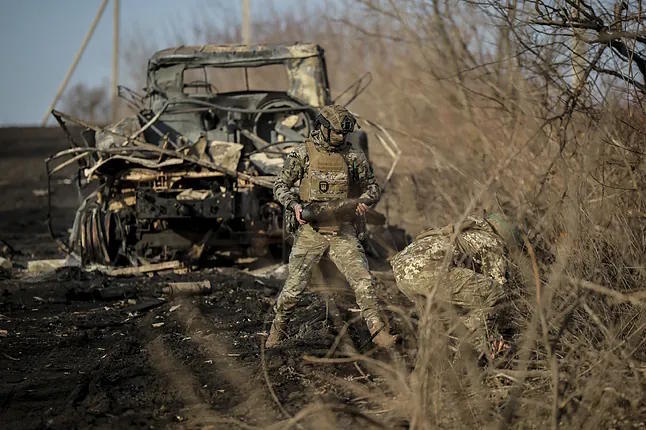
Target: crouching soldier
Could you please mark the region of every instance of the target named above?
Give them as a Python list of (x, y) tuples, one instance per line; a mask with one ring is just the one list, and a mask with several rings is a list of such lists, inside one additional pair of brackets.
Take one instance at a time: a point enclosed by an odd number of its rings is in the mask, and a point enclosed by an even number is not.
[[(276, 346), (284, 338), (286, 326), (299, 297), (310, 280), (312, 269), (326, 252), (331, 260), (345, 277), (354, 291), (358, 305), (376, 345), (390, 348), (397, 338), (389, 334), (381, 315), (375, 292), (375, 281), (368, 268), (368, 262), (352, 221), (335, 219), (329, 219), (324, 222), (309, 223), (302, 218), (303, 206), (313, 202), (326, 202), (357, 198), (356, 215), (363, 216), (371, 205), (376, 204), (380, 197), (380, 190), (366, 156), (361, 149), (355, 148), (346, 142), (346, 136), (354, 130), (356, 121), (352, 114), (340, 105), (323, 106), (316, 118), (311, 138), (287, 157), (283, 168), (274, 185), (274, 196), (286, 209), (286, 219), (293, 217), (297, 223), (294, 243), (289, 259), (289, 274), (274, 308), (275, 315), (266, 344), (267, 349)], [(300, 180), (298, 195), (290, 189)]]
[[(507, 244), (516, 242), (519, 234), (499, 214), (492, 214), (484, 218), (469, 217), (460, 226), (454, 225), (424, 230), (409, 246), (390, 259), (398, 289), (414, 302), (422, 303), (418, 300), (435, 291), (434, 297), (440, 306), (449, 304), (455, 307), (477, 350), (492, 357), (510, 347), (502, 340), (494, 318), (497, 307), (502, 304), (507, 295), (507, 287), (508, 255)], [(455, 242), (451, 242), (451, 237), (455, 237)]]

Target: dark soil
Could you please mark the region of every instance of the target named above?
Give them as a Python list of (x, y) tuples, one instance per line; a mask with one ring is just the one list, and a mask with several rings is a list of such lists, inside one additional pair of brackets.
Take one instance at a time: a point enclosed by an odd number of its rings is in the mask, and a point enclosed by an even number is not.
[[(356, 315), (347, 309), (355, 307), (349, 290), (328, 303), (316, 294), (306, 293), (290, 327), (290, 338), (278, 348), (263, 352), (260, 347), (271, 318), (271, 308), (282, 282), (252, 276), (241, 266), (206, 269), (181, 275), (172, 272), (134, 278), (113, 278), (68, 267), (49, 274), (30, 274), (25, 271), (27, 260), (64, 257), (48, 234), (46, 219), (46, 197), (36, 190), (46, 189), (43, 158), (67, 146), (60, 132), (54, 129), (0, 129), (0, 236), (3, 255), (13, 260), (14, 268), (0, 279), (0, 330), (0, 371), (0, 428), (17, 429), (50, 428), (203, 428), (240, 427), (246, 425), (263, 428), (292, 416), (310, 403), (325, 402), (359, 410), (365, 403), (335, 381), (360, 379), (367, 388), (379, 380), (351, 364), (325, 365), (304, 361), (303, 355), (323, 356), (329, 350), (342, 323)], [(77, 201), (74, 186), (57, 186), (53, 222), (61, 235), (70, 226)], [(160, 289), (171, 281), (209, 280), (213, 287), (212, 295), (164, 298)], [(349, 341), (357, 348), (370, 344), (368, 332), (361, 323), (352, 324)], [(366, 422), (341, 411), (334, 419), (336, 427), (366, 426)], [(395, 295), (391, 284), (381, 294)]]

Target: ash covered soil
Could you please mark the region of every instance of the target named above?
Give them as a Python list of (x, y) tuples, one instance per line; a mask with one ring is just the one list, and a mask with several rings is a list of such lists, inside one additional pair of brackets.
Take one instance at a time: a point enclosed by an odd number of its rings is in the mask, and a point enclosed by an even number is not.
[[(0, 235), (4, 254), (12, 260), (14, 269), (0, 280), (0, 427), (11, 429), (53, 428), (176, 428), (265, 427), (278, 423), (295, 423), (288, 420), (312, 404), (334, 405), (323, 418), (312, 415), (300, 423), (307, 428), (321, 418), (339, 427), (372, 426), (357, 411), (390, 427), (403, 424), (388, 420), (388, 411), (376, 409), (356, 388), (367, 390), (383, 384), (382, 380), (357, 363), (314, 363), (310, 357), (333, 357), (353, 348), (379, 359), (393, 353), (408, 361), (402, 346), (390, 353), (371, 349), (369, 333), (357, 319), (351, 290), (343, 288), (327, 301), (314, 292), (305, 294), (289, 328), (290, 337), (280, 348), (264, 351), (260, 347), (272, 317), (271, 308), (283, 282), (266, 276), (256, 276), (245, 266), (214, 267), (184, 274), (170, 272), (141, 277), (113, 278), (68, 267), (45, 275), (26, 272), (28, 260), (64, 257), (47, 231), (44, 158), (68, 145), (60, 132), (54, 129), (0, 129)], [(53, 222), (62, 233), (71, 224), (78, 197), (73, 186), (55, 186)], [(214, 292), (204, 296), (164, 297), (160, 289), (174, 281), (199, 281), (210, 280)], [(383, 301), (402, 300), (391, 281), (380, 281), (379, 293)], [(344, 321), (353, 321), (343, 342), (336, 344), (337, 333), (344, 331)], [(397, 332), (397, 317), (392, 320)]]

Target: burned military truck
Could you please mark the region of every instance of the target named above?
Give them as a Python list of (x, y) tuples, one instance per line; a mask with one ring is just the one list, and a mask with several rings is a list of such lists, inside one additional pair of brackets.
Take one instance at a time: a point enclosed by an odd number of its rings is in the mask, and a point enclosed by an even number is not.
[[(198, 261), (207, 249), (241, 253), (250, 256), (282, 253), (284, 248), (283, 210), (273, 198), (271, 186), (288, 153), (309, 135), (317, 109), (331, 101), (323, 49), (313, 44), (228, 46), (210, 45), (165, 49), (154, 54), (148, 62), (146, 86), (142, 95), (121, 86), (118, 92), (135, 114), (107, 127), (99, 127), (57, 111), (51, 112), (69, 136), (72, 148), (55, 155), (46, 161), (49, 178), (77, 161), (80, 165), (78, 181), (85, 197), (79, 208), (68, 240), (58, 242), (84, 261), (109, 265), (138, 264), (175, 259)], [(82, 139), (76, 139), (69, 129), (70, 124), (81, 128)], [(362, 131), (351, 137), (364, 146), (367, 141)], [(354, 87), (355, 97), (365, 86), (365, 80), (359, 79)]]
[(102, 129), (54, 110), (54, 115), (62, 126), (77, 125), (84, 129), (82, 142), (74, 142), (68, 153), (55, 155), (47, 166), (54, 174), (70, 154), (81, 164), (81, 185), (94, 189), (79, 208), (68, 246), (82, 256), (84, 261), (110, 264), (162, 260), (183, 256), (198, 258), (205, 248), (240, 249), (251, 255), (279, 250), (283, 242), (282, 209), (273, 199), (271, 188), (273, 178), (282, 166), (285, 155), (293, 145), (301, 143), (311, 130), (315, 109), (331, 101), (323, 50), (317, 45), (296, 44), (285, 46), (221, 46), (211, 45), (165, 49), (154, 54), (148, 64), (145, 94), (138, 94), (121, 86), (120, 94), (137, 114)]

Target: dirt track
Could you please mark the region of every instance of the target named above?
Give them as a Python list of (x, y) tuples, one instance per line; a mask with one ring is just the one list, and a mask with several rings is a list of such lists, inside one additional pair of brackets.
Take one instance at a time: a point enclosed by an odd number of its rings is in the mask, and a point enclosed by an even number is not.
[[(331, 365), (310, 364), (302, 358), (306, 354), (323, 356), (334, 341), (338, 326), (321, 297), (307, 293), (290, 328), (291, 336), (283, 347), (262, 353), (260, 346), (281, 281), (252, 276), (241, 267), (216, 268), (182, 275), (170, 273), (138, 278), (113, 278), (69, 268), (45, 275), (28, 275), (24, 269), (29, 259), (63, 257), (47, 234), (45, 200), (40, 190), (46, 189), (43, 158), (66, 145), (57, 131), (0, 129), (0, 190), (4, 198), (0, 203), (0, 237), (14, 249), (4, 248), (14, 262), (13, 276), (0, 280), (0, 329), (8, 331), (0, 340), (0, 423), (3, 428), (29, 429), (34, 428), (138, 427), (161, 428), (246, 427), (264, 427), (287, 420), (311, 403), (341, 404), (345, 408), (367, 411), (369, 405), (336, 381), (360, 380), (365, 389), (380, 381), (353, 364)], [(159, 300), (161, 287), (174, 280), (210, 280), (215, 292), (206, 296)], [(56, 188), (54, 220), (61, 232), (70, 224), (76, 202), (73, 186)], [(366, 425), (366, 421), (341, 411), (331, 418), (340, 427)], [(349, 332), (356, 347), (370, 341), (366, 328), (355, 323)], [(341, 310), (353, 307), (350, 293), (335, 298)], [(354, 314), (343, 310), (341, 320), (349, 320)], [(382, 420), (384, 413), (368, 413), (372, 418)], [(385, 295), (394, 294), (392, 286), (381, 291)], [(307, 417), (309, 425), (316, 423), (316, 417)]]

